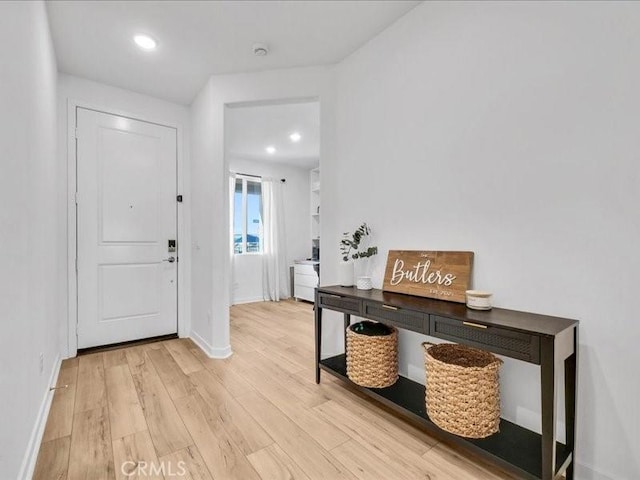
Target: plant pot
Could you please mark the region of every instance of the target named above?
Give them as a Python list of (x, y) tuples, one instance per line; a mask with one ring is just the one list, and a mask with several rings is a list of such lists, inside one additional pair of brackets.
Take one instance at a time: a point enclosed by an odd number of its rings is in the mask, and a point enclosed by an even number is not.
[(364, 290), (371, 290), (373, 287), (371, 277), (367, 276), (359, 276), (357, 280), (357, 289)]
[(352, 261), (345, 262), (339, 262), (338, 272), (339, 284), (342, 286), (349, 287), (353, 286), (354, 272), (354, 265)]

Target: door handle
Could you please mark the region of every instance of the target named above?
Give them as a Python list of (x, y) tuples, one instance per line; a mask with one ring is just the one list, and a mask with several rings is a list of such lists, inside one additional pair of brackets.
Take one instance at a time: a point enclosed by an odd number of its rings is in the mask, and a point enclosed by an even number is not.
[(161, 261), (165, 262), (174, 263), (176, 261), (175, 257), (172, 256), (170, 257)]

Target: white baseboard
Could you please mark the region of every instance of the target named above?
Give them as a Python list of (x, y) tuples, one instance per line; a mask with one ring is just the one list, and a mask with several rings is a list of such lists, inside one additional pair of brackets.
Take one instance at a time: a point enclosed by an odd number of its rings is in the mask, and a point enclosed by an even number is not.
[(591, 466), (584, 464), (580, 463), (576, 463), (575, 474), (575, 478), (579, 480), (613, 480), (614, 477), (603, 473), (596, 470)]
[(222, 359), (230, 357), (232, 354), (232, 350), (230, 345), (222, 348), (214, 348), (207, 342), (197, 333), (192, 331), (189, 337), (193, 340), (196, 345), (210, 358), (217, 359)]
[(247, 298), (235, 299), (235, 297), (232, 301), (232, 305), (245, 304), (249, 303), (262, 302), (264, 301), (264, 298), (261, 296), (257, 297)]
[(54, 394), (48, 387), (55, 386), (59, 375), (62, 359), (58, 354), (54, 363), (47, 389), (38, 412), (38, 415), (30, 437), (18, 478), (22, 480), (30, 480), (34, 472), (40, 447)]

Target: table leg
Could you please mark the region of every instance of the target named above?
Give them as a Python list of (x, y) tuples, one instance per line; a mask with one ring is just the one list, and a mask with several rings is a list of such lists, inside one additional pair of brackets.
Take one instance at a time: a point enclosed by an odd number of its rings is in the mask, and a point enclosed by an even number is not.
[(320, 384), (320, 370), (321, 348), (322, 326), (322, 310), (319, 305), (316, 293), (315, 314), (315, 378), (316, 384)]
[(344, 313), (344, 347), (345, 353), (346, 355), (347, 343), (347, 329), (350, 325), (350, 314), (346, 313)]
[(554, 337), (541, 337), (541, 397), (542, 429), (542, 480), (551, 480), (555, 477), (556, 455), (556, 399), (556, 374), (555, 341)]
[(566, 480), (574, 480), (575, 463), (576, 459), (575, 454), (576, 418), (576, 401), (577, 379), (578, 334), (577, 328), (574, 328), (574, 353), (565, 359), (564, 364), (565, 394), (566, 442), (568, 450), (572, 452), (572, 461), (566, 471)]

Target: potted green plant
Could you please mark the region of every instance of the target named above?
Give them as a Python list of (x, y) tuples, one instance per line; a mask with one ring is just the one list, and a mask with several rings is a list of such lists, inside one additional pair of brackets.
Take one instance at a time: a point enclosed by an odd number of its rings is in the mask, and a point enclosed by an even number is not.
[[(371, 230), (365, 221), (353, 233), (345, 232), (340, 243), (340, 250), (342, 258), (339, 272), (340, 284), (343, 286), (352, 286), (354, 275), (354, 261), (364, 258), (367, 263), (370, 258), (378, 253), (378, 246), (370, 246), (365, 244), (367, 239), (371, 234)], [(358, 277), (357, 288), (366, 290), (372, 288), (371, 278), (367, 275)], [(365, 273), (369, 270), (365, 267)]]

